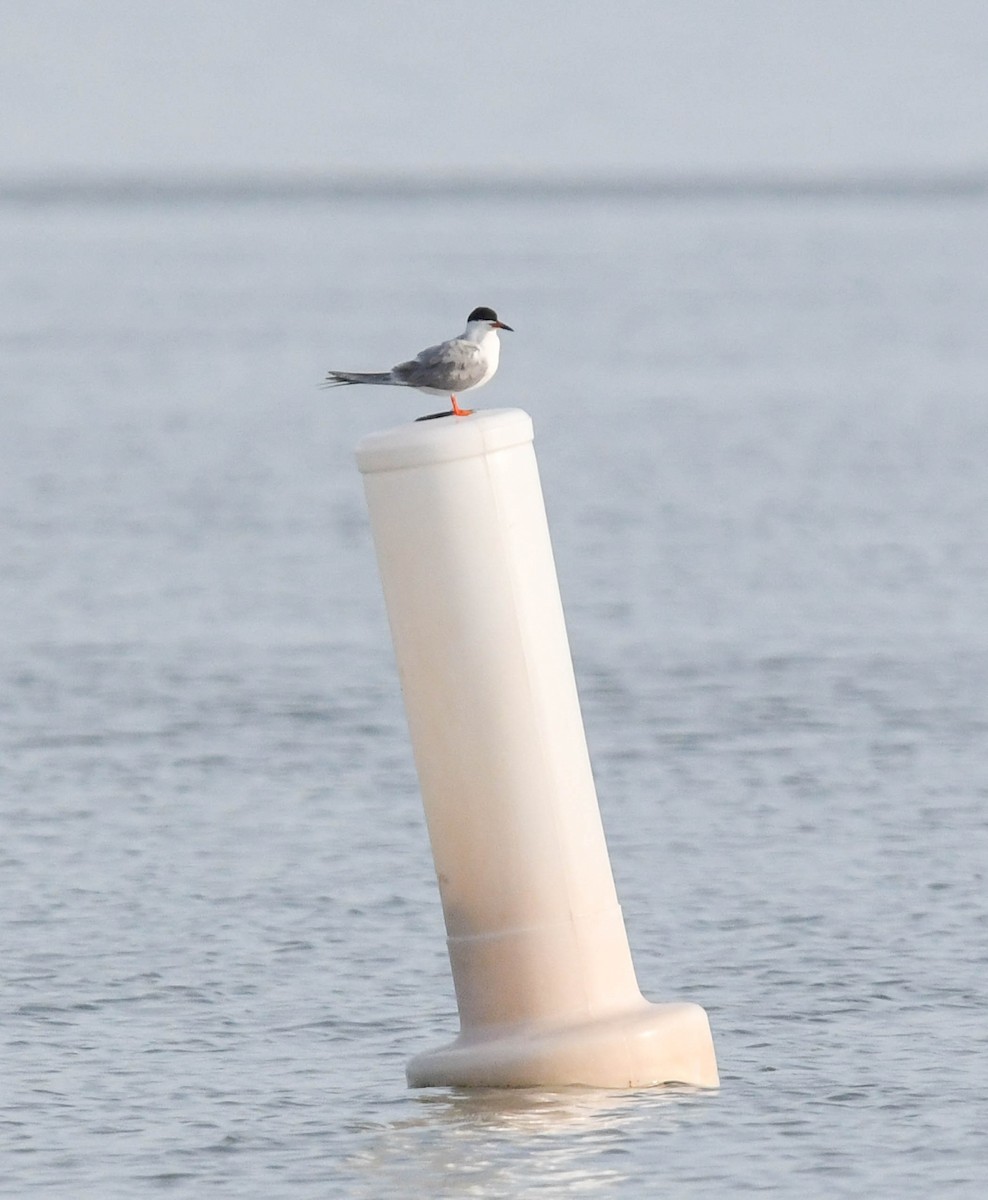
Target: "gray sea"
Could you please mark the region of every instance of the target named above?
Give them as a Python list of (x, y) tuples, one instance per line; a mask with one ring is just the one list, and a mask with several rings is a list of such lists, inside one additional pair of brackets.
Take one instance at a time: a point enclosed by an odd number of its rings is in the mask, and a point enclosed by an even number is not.
[[(0, 1187), (7, 1197), (675, 1196), (982, 1197), (988, 1171), (988, 197), (979, 189), (469, 188), (210, 189), (9, 190), (0, 202)], [(435, 400), (395, 389), (318, 391), (327, 368), (380, 369), (461, 328), (468, 310), (483, 303), (507, 320), (500, 372), (476, 403), (531, 412), (604, 822), (641, 985), (649, 999), (698, 1001), (710, 1014), (723, 1084), (719, 1091), (408, 1091), (404, 1063), (457, 1031), (440, 909), (353, 448), (361, 436), (435, 409)]]

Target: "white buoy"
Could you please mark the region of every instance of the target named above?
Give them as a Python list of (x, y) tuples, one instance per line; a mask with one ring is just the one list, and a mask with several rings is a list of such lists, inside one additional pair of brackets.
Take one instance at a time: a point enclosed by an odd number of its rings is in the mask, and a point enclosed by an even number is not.
[(524, 411), (508, 409), (413, 423), (367, 437), (357, 446), (441, 895), (461, 1028), (451, 1045), (416, 1056), (406, 1070), (410, 1085), (637, 1087), (672, 1082), (715, 1088), (719, 1082), (711, 1034), (705, 1010), (691, 1003), (649, 1004), (640, 994), (610, 867), (584, 733), (532, 440), (532, 422)]

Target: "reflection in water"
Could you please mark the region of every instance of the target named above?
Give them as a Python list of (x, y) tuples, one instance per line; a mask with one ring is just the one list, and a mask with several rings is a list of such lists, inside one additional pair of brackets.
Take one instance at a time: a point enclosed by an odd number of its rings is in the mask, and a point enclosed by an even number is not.
[(368, 1131), (365, 1144), (347, 1160), (358, 1184), (363, 1183), (367, 1195), (382, 1195), (388, 1187), (400, 1185), (408, 1195), (467, 1194), (474, 1196), (520, 1195), (535, 1185), (541, 1195), (570, 1194), (574, 1191), (596, 1192), (644, 1178), (642, 1157), (631, 1150), (644, 1136), (657, 1137), (677, 1131), (710, 1108), (718, 1093), (677, 1086), (630, 1092), (575, 1088), (554, 1090), (520, 1089), (436, 1089), (413, 1094), (420, 1113)]

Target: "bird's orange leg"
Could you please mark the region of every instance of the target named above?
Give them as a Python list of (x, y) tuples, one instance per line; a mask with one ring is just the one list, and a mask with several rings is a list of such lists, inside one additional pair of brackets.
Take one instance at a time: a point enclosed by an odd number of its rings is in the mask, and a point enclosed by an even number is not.
[(460, 408), (455, 395), (451, 395), (452, 411), (455, 416), (463, 416), (470, 415), (475, 411), (473, 410)]

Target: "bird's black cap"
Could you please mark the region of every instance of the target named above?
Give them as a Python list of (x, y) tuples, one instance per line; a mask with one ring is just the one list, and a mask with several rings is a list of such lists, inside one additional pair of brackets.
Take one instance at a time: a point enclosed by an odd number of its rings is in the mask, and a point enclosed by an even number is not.
[(486, 321), (492, 323), (494, 327), (508, 331), (513, 331), (511, 327), (505, 324), (499, 320), (494, 310), (488, 307), (481, 307), (474, 309), (468, 317), (468, 324), (477, 321)]

